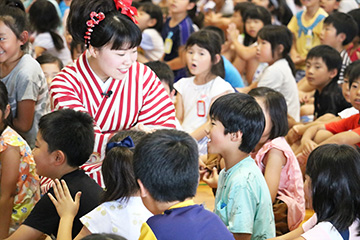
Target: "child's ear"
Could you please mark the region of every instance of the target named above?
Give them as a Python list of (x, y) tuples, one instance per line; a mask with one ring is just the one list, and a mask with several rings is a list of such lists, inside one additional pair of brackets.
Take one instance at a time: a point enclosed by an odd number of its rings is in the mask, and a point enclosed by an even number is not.
[(29, 38), (29, 34), (28, 31), (23, 31), (20, 35), (20, 41), (21, 41), (23, 45), (27, 42), (28, 42)]
[(338, 37), (340, 41), (343, 42), (346, 38), (346, 34), (344, 33), (340, 33), (337, 35), (337, 39)]
[(147, 190), (143, 184), (140, 179), (137, 179), (138, 184), (140, 188), (140, 196), (143, 198), (148, 196), (149, 194), (148, 190)]
[(149, 27), (153, 27), (157, 24), (157, 20), (155, 18), (151, 18), (147, 23), (148, 28)]
[(173, 100), (175, 96), (176, 91), (175, 90), (174, 88), (170, 93), (170, 99)]
[(221, 58), (220, 54), (216, 54), (215, 57), (214, 65), (215, 64), (216, 64), (220, 62)]
[(9, 104), (7, 104), (4, 114), (4, 119), (6, 119), (9, 115), (11, 111), (11, 108)]
[(65, 163), (66, 161), (66, 157), (63, 151), (59, 150), (54, 150), (56, 151), (52, 152), (52, 154), (54, 158), (55, 161), (54, 162), (56, 166), (59, 166)]
[(238, 141), (242, 142), (242, 138), (243, 134), (239, 129), (239, 131), (231, 133), (230, 132), (231, 136), (231, 141), (234, 142), (240, 142)]
[(333, 69), (329, 71), (329, 73), (332, 80), (338, 73), (338, 70), (337, 69)]
[(190, 2), (187, 7), (187, 10), (191, 10), (195, 7), (195, 3), (194, 2)]
[(277, 49), (276, 49), (279, 55), (281, 56), (284, 50), (284, 48), (283, 44), (279, 44), (277, 47)]

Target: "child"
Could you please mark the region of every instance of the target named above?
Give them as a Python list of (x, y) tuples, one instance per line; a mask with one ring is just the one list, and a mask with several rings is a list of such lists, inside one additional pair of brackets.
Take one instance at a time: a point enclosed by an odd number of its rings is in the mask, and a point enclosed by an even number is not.
[(359, 59), (360, 59), (360, 9), (358, 8), (359, 9), (350, 10), (352, 11), (348, 12), (348, 15), (352, 16), (356, 23), (357, 23), (358, 29), (357, 31), (358, 33), (354, 38), (351, 44), (347, 47), (347, 51), (351, 60), (351, 61), (355, 61)]
[[(94, 141), (93, 119), (88, 114), (70, 109), (66, 109), (49, 113), (41, 118), (39, 124), (39, 131), (37, 135), (36, 146), (33, 153), (36, 164), (37, 174), (48, 177), (52, 179), (63, 179), (68, 183), (71, 195), (74, 196), (78, 191), (82, 192), (79, 211), (75, 218), (72, 230), (72, 237), (76, 236), (82, 227), (79, 218), (98, 206), (100, 201), (100, 196), (103, 191), (99, 185), (85, 174), (85, 172), (79, 169), (80, 165), (84, 164), (92, 152)], [(27, 239), (37, 239), (44, 233), (50, 236), (56, 237), (60, 218), (48, 195), (44, 195), (39, 201), (22, 225), (8, 239), (23, 239), (25, 235)], [(53, 190), (48, 191), (53, 194)]]
[(287, 108), (285, 100), (282, 94), (266, 87), (259, 87), (250, 91), (249, 95), (254, 97), (263, 110), (265, 117), (265, 128), (263, 134), (251, 155), (264, 175), (267, 184), (269, 188), (274, 210), (275, 222), (277, 235), (281, 235), (298, 227), (303, 220), (305, 215), (305, 201), (303, 189), (303, 178), (299, 164), (293, 152), (284, 137), (288, 133)]
[(57, 29), (61, 23), (60, 19), (53, 4), (47, 0), (40, 0), (34, 2), (31, 6), (29, 12), (29, 19), (32, 26), (35, 31), (35, 37), (33, 45), (35, 52), (36, 57), (40, 56), (42, 53), (47, 52), (51, 54), (60, 58), (64, 65), (66, 65), (72, 62), (71, 55), (66, 43), (65, 38), (57, 33)]
[[(358, 113), (347, 118), (325, 124), (320, 124), (310, 127), (304, 134), (301, 140), (301, 144), (300, 149), (304, 156), (308, 156), (313, 149), (318, 145), (321, 145), (329, 143), (356, 145), (360, 148), (359, 115)], [(358, 98), (359, 94), (360, 74), (360, 69), (359, 65), (349, 73), (350, 101), (353, 107), (360, 111), (360, 107)], [(321, 131), (326, 130), (328, 131)]]
[(268, 63), (268, 65), (259, 76), (257, 86), (262, 87), (269, 87), (283, 94), (285, 98), (290, 116), (298, 123), (300, 119), (300, 106), (298, 92), (296, 82), (293, 74), (295, 70), (294, 65), (289, 55), (292, 43), (292, 33), (284, 26), (276, 26), (268, 25), (260, 30), (258, 36), (257, 57), (260, 62)]
[(351, 16), (345, 13), (335, 12), (325, 18), (323, 25), (323, 29), (320, 35), (321, 44), (329, 45), (337, 50), (342, 58), (342, 64), (339, 76), (339, 81), (342, 82), (344, 81), (344, 72), (346, 68), (351, 62), (351, 61), (347, 52), (345, 46), (349, 44), (357, 34), (357, 28), (358, 30), (357, 24)]
[(272, 24), (275, 25), (287, 25), (291, 19), (293, 15), (291, 10), (287, 4), (285, 0), (253, 0), (250, 2), (252, 2), (257, 5), (262, 6), (268, 10), (271, 13), (272, 17)]
[(324, 9), (327, 13), (327, 14), (331, 14), (337, 12), (339, 8), (340, 2), (340, 0), (320, 0), (320, 7)]
[(211, 104), (217, 97), (234, 91), (230, 84), (223, 80), (224, 74), (224, 69), (221, 56), (220, 57), (221, 45), (220, 38), (216, 32), (204, 30), (201, 30), (192, 34), (189, 38), (186, 44), (186, 52), (187, 66), (193, 77), (181, 79), (173, 85), (177, 91), (176, 102), (176, 116), (179, 120), (184, 130), (192, 135), (199, 142), (201, 155), (207, 151), (202, 149), (206, 147), (207, 140), (205, 130), (209, 123), (208, 112)]
[(163, 19), (162, 12), (160, 7), (150, 2), (143, 2), (138, 9), (139, 16), (137, 17), (138, 25), (142, 33), (142, 39), (139, 47), (140, 53), (138, 53), (138, 61), (143, 62), (160, 60), (164, 53), (164, 45), (163, 40), (161, 34), (163, 23)]
[[(143, 204), (139, 195), (139, 191), (134, 174), (132, 165), (133, 149), (138, 142), (146, 133), (142, 131), (128, 130), (130, 131), (121, 131), (111, 138), (107, 146), (106, 156), (102, 165), (102, 169), (106, 190), (102, 197), (102, 204), (90, 212), (80, 218), (83, 225), (82, 229), (75, 239), (80, 239), (91, 234), (100, 233), (114, 233), (123, 237), (129, 240), (137, 240), (140, 235), (140, 229), (143, 223), (152, 215)], [(56, 207), (59, 215), (63, 215), (63, 212), (68, 209), (59, 208), (56, 201), (51, 194), (49, 194), (51, 199)], [(59, 231), (67, 231), (72, 228), (68, 225), (66, 229), (59, 229)], [(64, 239), (71, 239), (70, 234)], [(76, 211), (71, 217), (73, 221)], [(61, 219), (62, 222), (67, 219)]]
[(64, 67), (62, 62), (59, 58), (54, 56), (47, 53), (45, 53), (36, 58), (36, 59), (44, 73), (48, 85), (49, 87), (51, 83), (53, 78), (60, 72), (63, 67)]
[[(246, 79), (249, 85), (251, 84), (254, 78), (256, 78), (256, 71), (259, 66), (259, 63), (256, 58), (256, 45), (257, 35), (261, 28), (267, 25), (271, 25), (271, 16), (269, 12), (264, 7), (258, 6), (254, 6), (247, 8), (243, 19), (245, 27), (244, 38), (242, 38), (234, 23), (231, 23), (227, 30), (227, 34), (229, 42), (232, 43), (236, 53), (239, 57), (241, 61), (238, 63), (236, 63), (237, 59), (233, 63), (238, 69), (240, 73), (245, 73)], [(244, 68), (239, 68), (236, 66), (240, 65), (247, 66)], [(258, 70), (261, 71), (265, 66), (264, 64), (260, 64), (262, 68)]]
[[(75, 42), (86, 42), (87, 50), (78, 58), (75, 64), (64, 68), (54, 79), (50, 88), (51, 98), (54, 109), (71, 108), (88, 113), (95, 119), (95, 142), (93, 158), (88, 162), (100, 162), (104, 157), (106, 144), (112, 135), (119, 130), (133, 128), (141, 124), (152, 127), (175, 127), (175, 112), (173, 104), (155, 74), (147, 67), (137, 62), (137, 48), (141, 41), (141, 31), (131, 19), (135, 19), (131, 6), (121, 5), (128, 17), (118, 11), (113, 0), (74, 0), (71, 6), (68, 21), (68, 29)], [(91, 27), (86, 26), (88, 21)], [(124, 3), (120, 1), (118, 4)]]
[(48, 90), (45, 78), (39, 65), (30, 55), (25, 53), (28, 39), (28, 32), (26, 29), (27, 20), (24, 12), (19, 7), (2, 6), (0, 9), (0, 33), (2, 40), (0, 44), (1, 51), (0, 60), (0, 80), (7, 86), (9, 97), (9, 103), (11, 107), (12, 115), (13, 119), (12, 123), (14, 128), (19, 134), (23, 136), (30, 147), (34, 146), (36, 134), (38, 129), (38, 122), (40, 117), (49, 111), (50, 106), (48, 96)]
[(312, 206), (315, 212), (313, 216), (299, 228), (289, 233), (278, 238), (279, 239), (304, 239), (308, 240), (323, 239), (347, 239), (352, 240), (359, 239), (359, 227), (360, 207), (358, 182), (360, 181), (360, 155), (355, 149), (347, 145), (326, 144), (317, 148), (310, 154), (306, 168), (305, 183), (305, 193), (312, 202)]
[(341, 68), (342, 60), (340, 54), (332, 47), (325, 45), (320, 45), (310, 50), (306, 59), (306, 79), (309, 85), (315, 89), (316, 88), (314, 104), (314, 119), (318, 118), (327, 113), (331, 113), (335, 115), (346, 108), (350, 107), (350, 105), (344, 98), (342, 94), (341, 89), (338, 85), (337, 81), (338, 79), (338, 74)]
[(305, 59), (309, 50), (315, 46), (320, 45), (320, 33), (323, 27), (323, 20), (327, 15), (324, 9), (320, 8), (320, 0), (312, 0), (308, 1), (304, 0), (301, 0), (301, 4), (305, 7), (305, 10), (299, 12), (294, 16), (292, 18), (287, 26), (292, 33), (294, 37), (294, 42), (291, 53), (291, 57), (296, 66), (297, 72), (295, 78), (297, 82), (305, 76)]
[(184, 132), (175, 130), (158, 130), (143, 137), (135, 149), (134, 156), (134, 168), (135, 176), (140, 187), (140, 194), (145, 205), (155, 216), (149, 218), (143, 225), (141, 229), (140, 239), (171, 239), (175, 240), (186, 239), (221, 239), (223, 240), (234, 239), (219, 218), (212, 212), (205, 210), (203, 206), (195, 204), (192, 199), (195, 196), (199, 179), (199, 169), (198, 152), (196, 143), (191, 136)]
[(191, 19), (188, 15), (187, 11), (192, 9), (196, 7), (196, 0), (185, 0), (181, 1), (173, 0), (168, 1), (169, 7), (169, 13), (170, 17), (165, 21), (162, 31), (162, 37), (165, 45), (164, 46), (165, 55), (164, 55), (163, 59), (170, 67), (174, 72), (175, 77), (174, 82), (175, 82), (181, 78), (186, 76), (186, 66), (184, 58), (184, 46), (186, 42), (190, 35), (194, 32), (193, 23)]
[(0, 179), (1, 186), (0, 193), (0, 238), (4, 239), (20, 225), (28, 215), (40, 197), (39, 184), (39, 178), (35, 171), (35, 163), (30, 148), (20, 135), (9, 126), (11, 116), (10, 113), (10, 106), (8, 103), (8, 93), (4, 83), (0, 82), (0, 105), (1, 119), (0, 130), (1, 134), (0, 139), (0, 170), (1, 168)]
[[(221, 171), (218, 177), (218, 186), (215, 201), (215, 208), (214, 212), (219, 216), (236, 239), (267, 239), (275, 236), (275, 229), (274, 218), (270, 193), (263, 175), (253, 159), (249, 155), (260, 139), (265, 126), (264, 113), (253, 97), (240, 93), (233, 93), (221, 97), (216, 100), (211, 107), (210, 112), (212, 126), (209, 132), (208, 152), (211, 154), (219, 154), (224, 158), (225, 166)], [(217, 172), (214, 170), (209, 182), (215, 182), (217, 177)]]

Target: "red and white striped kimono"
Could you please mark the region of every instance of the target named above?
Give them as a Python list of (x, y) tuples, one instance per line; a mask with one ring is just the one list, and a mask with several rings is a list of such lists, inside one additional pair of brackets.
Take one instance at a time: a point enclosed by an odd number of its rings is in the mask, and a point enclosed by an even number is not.
[[(164, 127), (175, 128), (175, 110), (173, 104), (156, 75), (146, 66), (140, 63), (136, 62), (131, 66), (126, 77), (121, 80), (110, 79), (106, 80), (111, 82), (107, 91), (113, 91), (110, 97), (104, 95), (103, 91), (88, 63), (85, 51), (73, 65), (65, 67), (53, 80), (50, 87), (50, 96), (53, 109), (71, 108), (80, 111), (88, 112), (95, 120), (95, 141), (94, 152), (99, 154), (101, 160), (104, 158), (106, 143), (113, 134), (122, 129), (129, 129), (140, 123), (146, 126), (155, 127)], [(99, 160), (100, 159), (94, 160), (89, 160), (88, 164)], [(93, 165), (90, 169), (94, 170)], [(94, 179), (99, 181), (102, 179)]]

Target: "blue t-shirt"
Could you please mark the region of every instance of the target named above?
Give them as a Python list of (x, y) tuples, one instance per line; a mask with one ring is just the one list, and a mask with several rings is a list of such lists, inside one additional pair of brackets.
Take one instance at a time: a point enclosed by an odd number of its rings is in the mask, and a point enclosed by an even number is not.
[(218, 182), (218, 187), (215, 200), (215, 213), (220, 217), (231, 233), (243, 233), (252, 234), (251, 239), (257, 239), (257, 240), (275, 237), (275, 227), (272, 203), (269, 190), (263, 175), (253, 159), (249, 156), (242, 160), (228, 170), (224, 169), (220, 172)]
[(225, 75), (225, 76), (224, 80), (230, 83), (230, 85), (234, 88), (240, 88), (244, 87), (244, 84), (241, 76), (237, 69), (236, 69), (230, 61), (223, 56), (222, 57), (224, 63)]

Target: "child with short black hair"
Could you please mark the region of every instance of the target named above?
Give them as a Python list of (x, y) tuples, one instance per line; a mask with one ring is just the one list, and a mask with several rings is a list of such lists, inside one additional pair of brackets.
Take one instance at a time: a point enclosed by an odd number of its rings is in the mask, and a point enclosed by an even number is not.
[(358, 28), (357, 32), (359, 33), (354, 37), (354, 38), (351, 44), (348, 45), (347, 51), (351, 60), (351, 61), (355, 61), (359, 59), (360, 59), (360, 8), (359, 8), (349, 11), (347, 14), (353, 17), (353, 18), (357, 24)]
[(59, 58), (48, 53), (45, 53), (36, 58), (36, 59), (40, 65), (43, 71), (48, 84), (49, 87), (50, 85), (52, 80), (61, 70), (64, 66), (62, 62)]
[(342, 62), (341, 56), (338, 51), (331, 47), (326, 45), (319, 45), (319, 46), (312, 48), (309, 52), (306, 59), (306, 80), (310, 86), (316, 89), (314, 104), (314, 119), (315, 119), (327, 113), (337, 114), (346, 108), (351, 107), (351, 104), (347, 102), (342, 94), (341, 88), (339, 87), (337, 82)]
[(175, 94), (174, 85), (173, 87), (174, 81), (174, 73), (166, 63), (161, 61), (150, 61), (144, 64), (149, 67), (158, 77), (163, 85), (166, 91), (172, 100)]
[(197, 145), (195, 141), (191, 136), (184, 132), (175, 130), (158, 130), (143, 137), (135, 149), (134, 158), (134, 170), (140, 189), (142, 199), (145, 205), (155, 216), (149, 218), (147, 222), (143, 224), (140, 237), (139, 239), (149, 239), (149, 238), (178, 240), (183, 239), (221, 239), (225, 240), (234, 238), (215, 214), (205, 210), (203, 206), (197, 205), (190, 199), (195, 196), (199, 179), (199, 166)]
[[(45, 176), (54, 179), (64, 179), (68, 183), (71, 195), (74, 196), (78, 191), (82, 192), (79, 211), (75, 218), (71, 236), (75, 237), (79, 232), (82, 227), (79, 218), (87, 213), (97, 206), (100, 202), (100, 196), (103, 191), (99, 185), (78, 168), (86, 162), (92, 152), (94, 144), (94, 139), (93, 120), (88, 114), (70, 109), (63, 110), (55, 111), (43, 116), (40, 120), (39, 125), (39, 129), (33, 154), (36, 163), (37, 173), (41, 176)], [(29, 239), (37, 239), (45, 233), (50, 236), (56, 236), (60, 218), (48, 195), (44, 195), (35, 206), (29, 216), (16, 232), (11, 235), (8, 239), (21, 239), (25, 236)], [(54, 195), (53, 189), (48, 191)]]
[[(265, 120), (263, 112), (261, 108), (254, 98), (246, 94), (238, 93), (234, 93), (219, 97), (213, 104), (210, 110), (210, 114), (212, 126), (208, 134), (209, 135), (208, 152), (212, 154), (220, 154), (224, 159), (225, 163), (225, 167), (220, 173), (218, 177), (218, 186), (215, 201), (215, 208), (214, 212), (219, 216), (236, 239), (267, 239), (275, 236), (275, 228), (272, 204), (270, 193), (263, 175), (253, 159), (249, 155), (259, 141), (263, 133), (265, 125)], [(207, 182), (216, 182), (217, 175), (214, 170), (212, 175)]]

